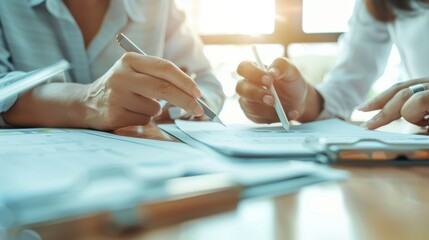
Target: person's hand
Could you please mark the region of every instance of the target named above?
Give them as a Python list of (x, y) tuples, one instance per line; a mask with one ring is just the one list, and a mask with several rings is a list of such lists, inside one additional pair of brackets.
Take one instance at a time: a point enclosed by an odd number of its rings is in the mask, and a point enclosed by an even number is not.
[(237, 83), (236, 90), (240, 97), (239, 102), (244, 112), (249, 119), (258, 123), (269, 123), (278, 122), (279, 120), (274, 107), (274, 98), (269, 88), (273, 83), (286, 114), (289, 120), (297, 120), (303, 122), (313, 121), (323, 109), (323, 99), (316, 89), (304, 80), (297, 68), (284, 58), (277, 58), (268, 69), (268, 71), (264, 71), (256, 67), (255, 63), (249, 62), (243, 62), (238, 66), (237, 73), (246, 78)]
[(198, 116), (193, 115), (186, 112), (182, 109), (177, 107), (170, 104), (166, 104), (163, 108), (161, 114), (157, 116), (154, 117), (155, 122), (161, 124), (169, 123), (173, 123), (176, 119), (192, 121), (208, 121), (210, 120), (206, 115)]
[(429, 121), (425, 119), (429, 114), (429, 91), (427, 90), (429, 86), (429, 78), (412, 80), (396, 84), (373, 99), (357, 108), (357, 110), (368, 112), (368, 111), (381, 110), (376, 116), (361, 125), (369, 129), (376, 129), (402, 117), (410, 123), (421, 126), (428, 126)]
[(174, 105), (182, 108), (191, 114), (197, 116), (203, 115), (204, 111), (201, 106), (197, 103), (196, 98), (201, 97), (201, 93), (195, 82), (191, 78), (172, 63), (166, 60), (151, 56), (146, 56), (134, 53), (125, 53), (108, 72), (87, 87), (87, 92), (82, 100), (85, 111), (85, 117), (84, 121), (92, 128), (103, 130), (111, 130), (126, 126), (135, 125), (144, 125), (148, 123), (152, 117), (161, 114), (161, 108), (159, 102), (155, 99), (163, 99)]

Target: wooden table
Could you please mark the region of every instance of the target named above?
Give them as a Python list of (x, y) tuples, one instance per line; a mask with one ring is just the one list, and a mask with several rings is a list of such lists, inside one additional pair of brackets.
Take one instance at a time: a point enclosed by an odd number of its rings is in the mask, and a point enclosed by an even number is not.
[[(403, 240), (416, 239), (429, 239), (429, 167), (342, 167), (340, 168), (349, 171), (351, 175), (349, 179), (343, 182), (326, 183), (307, 187), (294, 194), (273, 198), (264, 198), (243, 201), (235, 211), (192, 221), (146, 233), (142, 236), (134, 236), (126, 239), (184, 239), (188, 240), (197, 239), (221, 239), (225, 240), (234, 239), (325, 239), (329, 240), (360, 239), (399, 239)], [(174, 139), (163, 133), (153, 125), (142, 127), (131, 127), (118, 130), (117, 134), (174, 141)], [(396, 123), (384, 129), (405, 132), (416, 131), (403, 123)]]
[[(429, 167), (336, 167), (350, 172), (350, 178), (342, 182), (334, 182), (308, 186), (293, 194), (271, 198), (262, 198), (241, 201), (236, 210), (164, 227), (157, 227), (151, 230), (146, 229), (134, 229), (128, 232), (115, 233), (112, 228), (106, 229), (104, 221), (110, 217), (102, 214), (57, 223), (53, 225), (31, 227), (47, 239), (121, 240), (130, 239), (154, 240), (175, 239), (192, 240), (196, 239), (213, 240), (235, 240), (239, 239), (252, 240), (296, 239), (305, 240), (336, 240), (361, 239), (370, 240), (374, 239), (399, 240), (424, 240), (429, 239)], [(172, 141), (176, 140), (158, 129), (154, 123), (146, 126), (130, 127), (117, 130), (115, 134), (137, 137)], [(389, 130), (414, 133), (422, 131), (403, 123), (395, 123), (384, 129)], [(184, 216), (174, 216), (179, 213), (162, 211), (163, 214), (173, 214), (173, 218), (182, 219), (191, 219)], [(193, 215), (192, 211), (182, 215)]]

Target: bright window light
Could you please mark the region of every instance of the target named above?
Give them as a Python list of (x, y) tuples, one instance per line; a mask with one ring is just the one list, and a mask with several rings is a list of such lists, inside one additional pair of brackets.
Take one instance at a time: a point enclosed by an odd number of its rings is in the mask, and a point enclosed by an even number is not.
[(348, 29), (348, 21), (352, 14), (355, 0), (303, 0), (303, 24), (302, 28), (305, 33), (325, 33), (346, 32)]
[(190, 24), (202, 35), (240, 34), (247, 35), (255, 35), (270, 34), (274, 32), (275, 26), (275, 0), (177, 0), (177, 5), (187, 13)]

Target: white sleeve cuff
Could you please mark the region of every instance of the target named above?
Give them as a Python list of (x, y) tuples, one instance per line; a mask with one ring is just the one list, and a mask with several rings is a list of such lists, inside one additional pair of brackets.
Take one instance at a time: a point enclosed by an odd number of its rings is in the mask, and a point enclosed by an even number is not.
[(5, 122), (2, 116), (2, 114), (0, 114), (0, 128), (3, 127), (10, 127), (10, 125)]
[(345, 114), (341, 114), (341, 109), (335, 101), (335, 99), (330, 95), (330, 91), (325, 90), (326, 86), (322, 84), (317, 86), (316, 87), (317, 91), (319, 92), (324, 100), (323, 110), (322, 111), (315, 120), (321, 120), (335, 118), (339, 118), (345, 120), (349, 119), (343, 115)]
[(202, 76), (198, 76), (195, 80), (202, 93), (202, 97), (213, 111), (215, 111), (218, 115), (221, 110), (223, 106), (225, 98), (222, 88), (220, 84), (214, 75), (212, 73)]
[(18, 96), (14, 96), (10, 98), (9, 98), (5, 101), (4, 102), (0, 102), (0, 127), (6, 127), (10, 126), (4, 120), (1, 113), (5, 112), (11, 108), (14, 105), (18, 98)]

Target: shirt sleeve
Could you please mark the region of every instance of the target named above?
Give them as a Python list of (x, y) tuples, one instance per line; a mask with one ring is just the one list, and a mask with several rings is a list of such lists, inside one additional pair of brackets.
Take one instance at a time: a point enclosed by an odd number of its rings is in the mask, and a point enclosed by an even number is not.
[[(16, 78), (19, 74), (20, 75), (24, 73), (20, 71), (17, 71), (11, 61), (11, 57), (6, 45), (1, 23), (0, 24), (0, 88), (4, 87), (12, 82), (11, 80)], [(16, 95), (11, 97), (0, 103), (0, 127), (8, 126), (6, 122), (2, 119), (2, 114), (11, 108), (14, 104), (18, 98), (18, 95)]]
[(387, 28), (387, 24), (377, 21), (368, 11), (363, 0), (357, 0), (353, 15), (349, 22), (350, 30), (339, 39), (339, 55), (332, 69), (327, 75), (324, 82), (316, 87), (323, 97), (325, 102), (323, 111), (318, 118), (319, 119), (336, 117), (344, 119), (349, 119), (355, 107), (365, 101), (372, 85), (383, 73), (392, 47), (392, 42)]
[(203, 44), (199, 36), (195, 33), (186, 25), (185, 14), (176, 7), (174, 1), (169, 1), (169, 10), (164, 57), (165, 58), (170, 60), (180, 67), (186, 69), (187, 73), (191, 75), (194, 79), (203, 93), (203, 97), (210, 107), (219, 114), (225, 98), (221, 85), (213, 73), (210, 65), (203, 51)]

